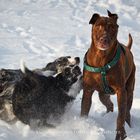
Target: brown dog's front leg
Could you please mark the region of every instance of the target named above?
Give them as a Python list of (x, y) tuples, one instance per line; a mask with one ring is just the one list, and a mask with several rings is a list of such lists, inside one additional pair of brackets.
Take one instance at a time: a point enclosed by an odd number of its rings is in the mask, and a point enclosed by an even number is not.
[(126, 115), (127, 103), (127, 91), (125, 89), (124, 87), (124, 89), (119, 91), (117, 94), (118, 107), (118, 111), (117, 126), (117, 130), (116, 139), (114, 140), (124, 140), (127, 136), (126, 137), (125, 127), (124, 129)]
[(99, 94), (99, 98), (103, 105), (105, 105), (107, 110), (107, 113), (111, 111), (112, 113), (113, 111), (113, 104), (111, 100), (110, 99), (110, 95), (105, 95), (104, 93), (100, 92)]
[(81, 116), (88, 116), (89, 112), (92, 102), (92, 97), (93, 91), (89, 90), (84, 90), (83, 93), (82, 101), (81, 108)]

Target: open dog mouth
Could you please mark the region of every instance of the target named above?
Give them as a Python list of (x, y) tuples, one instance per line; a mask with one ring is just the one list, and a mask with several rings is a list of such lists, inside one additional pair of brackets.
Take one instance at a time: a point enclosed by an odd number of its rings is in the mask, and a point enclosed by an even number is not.
[(81, 75), (81, 71), (80, 67), (76, 66), (75, 66), (73, 70), (72, 68), (72, 72), (74, 75), (76, 77), (80, 75)]
[(65, 68), (65, 72), (64, 72), (67, 77), (77, 77), (81, 74), (81, 70), (79, 66), (73, 66), (75, 67), (70, 68), (72, 67), (67, 67)]

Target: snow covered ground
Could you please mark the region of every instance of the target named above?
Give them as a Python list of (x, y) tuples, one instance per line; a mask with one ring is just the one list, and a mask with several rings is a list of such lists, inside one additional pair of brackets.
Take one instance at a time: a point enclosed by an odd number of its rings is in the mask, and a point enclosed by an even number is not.
[[(116, 12), (119, 16), (119, 29), (118, 40), (121, 42), (126, 44), (128, 40), (128, 33), (132, 34), (134, 41), (132, 49), (134, 55), (137, 68), (135, 94), (132, 111), (133, 128), (130, 129), (126, 124), (127, 136), (128, 134), (127, 140), (140, 140), (140, 95), (138, 91), (140, 91), (140, 40), (140, 0), (0, 0), (0, 68), (19, 68), (19, 62), (21, 58), (25, 60), (28, 67), (33, 68), (45, 66), (46, 63), (51, 61), (60, 56), (68, 55), (75, 56), (79, 56), (82, 60), (85, 53), (90, 45), (91, 27), (88, 23), (93, 13), (97, 12), (103, 15), (106, 15), (106, 10), (108, 9), (113, 12)], [(115, 105), (114, 112), (104, 115), (105, 109), (98, 99), (97, 93), (94, 93), (93, 98), (92, 109), (91, 107), (89, 118), (85, 120), (79, 119), (82, 91), (71, 108), (62, 118), (62, 123), (55, 129), (46, 129), (33, 131), (28, 126), (18, 122), (16, 124), (10, 125), (0, 120), (0, 140), (39, 140), (94, 140), (113, 140), (115, 136), (116, 121), (117, 115), (117, 111), (116, 96), (111, 97)], [(81, 66), (82, 68), (82, 61)]]

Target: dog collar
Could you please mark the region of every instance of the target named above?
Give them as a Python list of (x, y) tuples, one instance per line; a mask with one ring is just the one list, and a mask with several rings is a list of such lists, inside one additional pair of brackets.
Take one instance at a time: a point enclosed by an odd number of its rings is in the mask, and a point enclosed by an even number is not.
[(102, 78), (103, 88), (106, 94), (110, 94), (111, 95), (115, 94), (113, 89), (109, 86), (106, 76), (108, 70), (109, 70), (114, 66), (116, 65), (120, 58), (120, 56), (122, 51), (121, 47), (122, 48), (121, 44), (119, 43), (118, 42), (118, 46), (116, 54), (112, 61), (105, 65), (106, 66), (100, 67), (93, 67), (87, 64), (86, 59), (84, 62), (84, 70), (86, 70), (90, 72), (96, 73), (100, 73), (102, 77), (100, 78)]

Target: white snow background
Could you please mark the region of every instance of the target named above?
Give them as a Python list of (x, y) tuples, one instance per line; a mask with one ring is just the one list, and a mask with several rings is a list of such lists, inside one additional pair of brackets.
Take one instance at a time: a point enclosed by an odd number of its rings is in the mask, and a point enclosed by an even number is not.
[[(136, 79), (133, 107), (131, 111), (132, 117), (133, 128), (129, 128), (126, 124), (127, 137), (126, 140), (140, 140), (140, 84), (139, 86), (140, 80), (140, 0), (0, 0), (0, 68), (19, 68), (19, 63), (21, 58), (25, 60), (27, 66), (31, 69), (44, 67), (49, 62), (61, 56), (69, 55), (74, 56), (79, 56), (81, 59), (81, 67), (82, 69), (83, 57), (90, 45), (91, 37), (91, 27), (88, 23), (93, 13), (97, 12), (103, 15), (107, 15), (107, 9), (118, 14), (119, 18), (118, 22), (119, 26), (118, 40), (126, 45), (128, 41), (128, 33), (132, 34), (134, 42), (132, 48), (137, 68)], [(118, 111), (117, 110), (116, 96), (111, 96), (114, 103), (114, 112), (103, 115), (105, 112), (105, 107), (100, 103), (96, 91), (92, 97), (93, 102), (88, 119), (80, 119), (80, 112), (82, 92), (81, 92), (70, 109), (65, 114), (62, 118), (62, 123), (55, 128), (57, 129), (45, 129), (32, 131), (29, 126), (23, 124), (18, 121), (17, 123), (10, 125), (0, 120), (0, 140), (112, 140), (115, 138), (116, 120)]]

